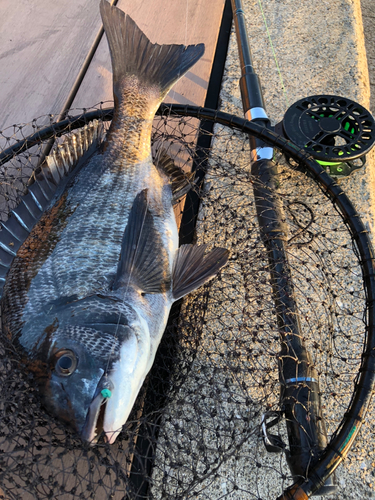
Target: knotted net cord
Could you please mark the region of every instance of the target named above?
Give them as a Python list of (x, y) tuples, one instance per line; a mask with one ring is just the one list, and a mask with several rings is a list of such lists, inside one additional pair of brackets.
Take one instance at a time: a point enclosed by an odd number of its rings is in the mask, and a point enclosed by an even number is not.
[[(129, 420), (115, 444), (110, 446), (101, 441), (97, 447), (88, 448), (67, 428), (48, 415), (41, 406), (33, 379), (19, 363), (18, 353), (3, 339), (0, 376), (3, 396), (0, 405), (0, 484), (7, 499), (139, 498), (164, 499), (211, 498), (275, 498), (293, 481), (284, 454), (269, 454), (264, 447), (260, 430), (260, 418), (265, 410), (279, 410), (279, 385), (277, 363), (280, 345), (269, 281), (269, 264), (260, 238), (252, 191), (253, 179), (250, 173), (248, 137), (240, 131), (216, 124), (209, 149), (197, 147), (197, 138), (202, 133), (195, 118), (176, 116), (169, 112), (154, 123), (153, 140), (155, 155), (162, 145), (178, 164), (205, 170), (205, 184), (193, 187), (188, 197), (198, 196), (201, 202), (196, 225), (181, 225), (181, 231), (188, 231), (194, 242), (227, 247), (231, 253), (230, 261), (217, 278), (192, 294), (174, 308), (154, 365), (140, 393)], [(281, 171), (279, 196), (283, 203), (289, 234), (288, 254), (306, 344), (319, 374), (323, 409), (330, 436), (336, 432), (347, 409), (357, 380), (367, 326), (367, 307), (361, 268), (356, 249), (341, 215), (332, 202), (309, 176), (278, 163)], [(23, 193), (41, 149), (42, 143), (1, 166), (1, 214), (4, 221)], [(27, 134), (27, 125), (1, 132), (6, 146)], [(272, 432), (280, 435), (287, 446), (285, 423), (282, 419)], [(360, 464), (350, 465), (354, 474), (361, 475)], [(38, 130), (38, 119), (30, 123), (33, 130)]]

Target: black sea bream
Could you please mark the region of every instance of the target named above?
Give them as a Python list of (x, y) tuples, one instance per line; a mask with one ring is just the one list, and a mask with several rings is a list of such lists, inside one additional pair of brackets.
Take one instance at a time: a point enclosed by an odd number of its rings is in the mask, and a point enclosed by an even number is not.
[[(204, 256), (205, 246), (184, 245), (178, 249), (178, 234), (173, 208), (174, 199), (173, 184), (168, 174), (174, 167), (163, 168), (163, 162), (154, 167), (151, 155), (151, 129), (155, 112), (170, 88), (204, 53), (204, 45), (160, 45), (151, 43), (129, 16), (102, 0), (100, 9), (112, 59), (115, 109), (113, 120), (105, 140), (82, 165), (72, 166), (63, 174), (51, 160), (38, 173), (27, 194), (3, 228), (0, 238), (1, 272), (5, 280), (2, 299), (2, 324), (5, 333), (22, 352), (39, 383), (44, 405), (59, 418), (71, 424), (86, 441), (94, 442), (103, 429), (108, 443), (113, 443), (127, 419), (142, 384), (151, 367), (164, 330), (172, 303), (213, 277), (228, 260), (228, 251), (216, 248)], [(104, 401), (104, 418), (98, 419)]]

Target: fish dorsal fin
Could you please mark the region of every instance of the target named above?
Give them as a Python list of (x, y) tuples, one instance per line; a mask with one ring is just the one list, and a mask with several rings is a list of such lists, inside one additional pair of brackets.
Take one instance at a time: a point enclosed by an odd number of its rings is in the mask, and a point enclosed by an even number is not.
[(215, 248), (206, 255), (204, 255), (207, 245), (182, 245), (178, 250), (175, 260), (172, 273), (173, 295), (175, 301), (187, 294), (196, 289), (215, 276), (226, 263), (229, 257), (229, 250), (221, 248)]
[(162, 242), (161, 236), (156, 230), (153, 217), (148, 207), (147, 188), (139, 193), (136, 197), (129, 215), (128, 222), (124, 234), (122, 243), (121, 254), (113, 289), (126, 288), (129, 286), (135, 287), (143, 293), (161, 293), (170, 289), (170, 275), (167, 255)]
[(113, 72), (113, 84), (116, 95), (116, 87), (124, 77), (135, 76), (148, 86), (158, 86), (160, 93), (160, 103), (169, 90), (204, 53), (204, 44), (186, 46), (182, 45), (166, 45), (152, 44), (132, 19), (122, 11), (105, 0), (101, 0), (100, 9), (102, 19), (110, 50)]
[(104, 129), (103, 122), (98, 120), (94, 120), (80, 129), (64, 139), (64, 141), (56, 146), (49, 156), (46, 157), (46, 161), (43, 166), (42, 169), (47, 177), (52, 177), (57, 184), (74, 169), (82, 163), (86, 161), (89, 156), (94, 152), (104, 139)]
[(175, 205), (183, 196), (189, 192), (193, 185), (194, 172), (185, 172), (179, 167), (175, 164), (172, 158), (168, 155), (164, 149), (158, 153), (157, 158), (155, 162), (155, 166), (163, 172), (169, 179), (171, 184), (172, 194), (173, 196), (172, 201)]
[(31, 176), (26, 194), (22, 196), (16, 208), (12, 210), (9, 218), (5, 223), (1, 223), (2, 229), (0, 233), (0, 298), (8, 271), (18, 250), (27, 238), (35, 225), (39, 220), (45, 210), (50, 204), (55, 195), (57, 190), (68, 178), (70, 173), (89, 158), (103, 139), (103, 123), (95, 119), (78, 131), (65, 138), (63, 142), (57, 145), (39, 168)]
[[(66, 181), (72, 171), (87, 161), (96, 150), (104, 138), (104, 131), (103, 122), (94, 120), (70, 135), (64, 138), (63, 142), (56, 145), (40, 167), (34, 172), (29, 181), (28, 186), (28, 190), (39, 209), (43, 212), (46, 207), (51, 201), (55, 194), (57, 189)], [(25, 196), (20, 200), (25, 202)]]

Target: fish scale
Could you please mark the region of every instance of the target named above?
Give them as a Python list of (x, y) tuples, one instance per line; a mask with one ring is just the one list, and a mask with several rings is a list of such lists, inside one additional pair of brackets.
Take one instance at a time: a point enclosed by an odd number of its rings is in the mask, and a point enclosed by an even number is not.
[[(122, 237), (125, 229), (132, 202), (129, 193), (133, 194), (145, 187), (144, 176), (140, 175), (143, 169), (138, 168), (138, 176), (127, 171), (125, 177), (122, 172), (114, 173), (112, 166), (108, 168), (111, 178), (109, 179), (105, 170), (100, 177), (92, 170), (96, 168), (101, 169), (103, 165), (96, 161), (90, 163), (80, 174), (78, 179), (68, 196), (67, 202), (74, 211), (69, 220), (54, 250), (33, 281), (28, 294), (31, 300), (32, 295), (39, 295), (43, 286), (46, 296), (57, 297), (75, 295), (83, 297), (101, 289), (100, 283), (110, 274), (115, 273), (121, 248)], [(84, 187), (86, 191), (85, 196), (81, 195)], [(147, 165), (146, 172), (150, 170)], [(131, 167), (127, 170), (135, 170)]]

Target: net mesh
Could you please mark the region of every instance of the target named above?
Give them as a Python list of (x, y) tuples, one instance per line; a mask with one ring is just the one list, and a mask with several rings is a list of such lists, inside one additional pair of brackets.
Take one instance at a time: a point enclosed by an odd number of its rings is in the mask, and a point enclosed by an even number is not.
[[(248, 136), (219, 124), (210, 132), (204, 132), (195, 118), (170, 115), (155, 119), (153, 134), (153, 151), (156, 159), (161, 150), (167, 151), (179, 166), (205, 174), (204, 181), (196, 184), (187, 196), (186, 203), (190, 207), (199, 200), (199, 210), (195, 217), (182, 201), (175, 211), (184, 239), (230, 249), (230, 260), (215, 279), (174, 305), (154, 364), (138, 397), (129, 419), (116, 442), (110, 446), (101, 439), (95, 447), (88, 447), (69, 429), (47, 414), (41, 406), (33, 377), (23, 367), (4, 339), (1, 349), (0, 375), (2, 396), (0, 400), (0, 486), (6, 499), (157, 499), (275, 499), (293, 480), (284, 453), (268, 453), (264, 446), (260, 424), (265, 411), (279, 411), (280, 388), (278, 368), (280, 342), (270, 281), (269, 262), (260, 236), (253, 193), (254, 180), (250, 172)], [(277, 195), (282, 204), (288, 229), (287, 251), (304, 339), (319, 377), (323, 411), (329, 436), (337, 432), (352, 397), (360, 365), (367, 323), (366, 300), (357, 252), (343, 219), (331, 201), (311, 178), (284, 165), (278, 156), (280, 183)], [(0, 173), (0, 214), (4, 222), (27, 188), (27, 183), (45, 148), (43, 142), (2, 165)], [(29, 124), (5, 130), (0, 135), (3, 149), (45, 124), (46, 116)], [(280, 436), (288, 448), (285, 419), (281, 419), (271, 432)], [(201, 146), (209, 138), (210, 147)]]

